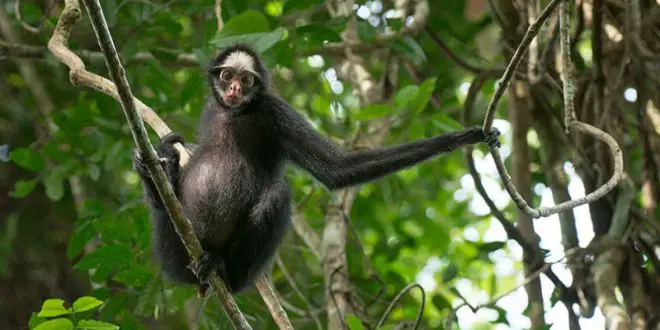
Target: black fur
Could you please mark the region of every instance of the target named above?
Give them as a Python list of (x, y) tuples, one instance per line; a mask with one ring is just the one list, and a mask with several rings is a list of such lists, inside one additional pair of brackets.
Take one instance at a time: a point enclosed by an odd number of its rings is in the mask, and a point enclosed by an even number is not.
[(261, 78), (254, 85), (255, 97), (239, 109), (229, 109), (213, 89), (214, 79), (211, 73), (209, 79), (214, 96), (209, 98), (202, 115), (199, 144), (185, 169), (179, 170), (177, 153), (171, 145), (175, 142), (182, 142), (180, 135), (167, 135), (157, 147), (158, 155), (164, 159), (163, 165), (203, 247), (205, 253), (197, 264), (190, 265), (190, 259), (167, 214), (140, 157), (135, 158), (136, 168), (144, 183), (146, 199), (150, 206), (154, 223), (154, 244), (157, 257), (165, 274), (177, 281), (205, 285), (206, 278), (213, 269), (225, 280), (233, 294), (239, 292), (251, 284), (272, 257), (290, 225), (291, 207), (291, 194), (284, 177), (284, 167), (287, 160), (304, 169), (331, 190), (371, 181), (411, 166), (439, 154), (451, 151), (462, 146), (485, 142), (496, 145), (499, 134), (496, 129), (487, 137), (479, 126), (394, 147), (349, 152), (341, 150), (317, 133), (303, 117), (291, 109), (284, 100), (268, 92), (267, 73), (256, 53), (245, 46), (234, 46), (225, 50), (211, 63), (211, 67), (218, 65), (233, 51), (240, 50), (252, 55)]

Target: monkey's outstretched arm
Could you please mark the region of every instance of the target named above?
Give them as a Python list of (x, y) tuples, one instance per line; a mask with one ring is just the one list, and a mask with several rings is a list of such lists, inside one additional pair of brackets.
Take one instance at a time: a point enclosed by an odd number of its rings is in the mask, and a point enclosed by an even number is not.
[(329, 141), (320, 135), (298, 114), (289, 109), (287, 116), (280, 120), (283, 124), (280, 133), (283, 147), (291, 161), (308, 171), (331, 190), (371, 181), (411, 166), (442, 153), (446, 153), (461, 147), (481, 142), (498, 143), (499, 132), (495, 130), (487, 137), (480, 127), (472, 127), (460, 132), (447, 133), (434, 137), (387, 148), (369, 149), (347, 152), (339, 149)]

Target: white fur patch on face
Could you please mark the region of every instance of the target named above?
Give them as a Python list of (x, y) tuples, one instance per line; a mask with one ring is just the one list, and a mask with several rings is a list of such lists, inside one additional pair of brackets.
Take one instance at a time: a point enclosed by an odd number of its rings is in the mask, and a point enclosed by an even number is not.
[(237, 51), (230, 54), (225, 60), (222, 65), (225, 66), (230, 66), (240, 70), (255, 72), (256, 71), (255, 66), (254, 60), (248, 53), (241, 51)]

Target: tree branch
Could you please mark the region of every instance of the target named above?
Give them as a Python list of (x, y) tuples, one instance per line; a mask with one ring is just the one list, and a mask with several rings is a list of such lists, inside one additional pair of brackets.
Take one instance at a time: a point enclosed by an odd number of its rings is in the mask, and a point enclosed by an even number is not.
[[(570, 38), (568, 18), (568, 5), (564, 4), (560, 19), (561, 29), (562, 74), (565, 108), (565, 125), (568, 134), (572, 130), (591, 135), (606, 143), (614, 160), (614, 174), (603, 186), (581, 198), (565, 202), (548, 208), (544, 207), (535, 209), (530, 207), (514, 186), (503, 162), (498, 148), (492, 146), (490, 150), (501, 178), (506, 189), (520, 210), (535, 218), (544, 217), (571, 209), (581, 205), (593, 202), (604, 196), (618, 184), (623, 171), (623, 158), (621, 150), (616, 141), (610, 135), (591, 125), (578, 121), (575, 112), (573, 101), (572, 65), (570, 59)], [(552, 0), (541, 14), (535, 23), (530, 26), (511, 60), (489, 105), (483, 127), (485, 132), (490, 132), (495, 113), (495, 109), (505, 90), (507, 89), (513, 75), (521, 61), (533, 38), (556, 7), (563, 0)]]

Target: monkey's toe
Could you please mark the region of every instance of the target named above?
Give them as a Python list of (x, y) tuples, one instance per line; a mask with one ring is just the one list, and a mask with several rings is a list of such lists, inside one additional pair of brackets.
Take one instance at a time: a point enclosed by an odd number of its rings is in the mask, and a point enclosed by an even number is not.
[(136, 171), (141, 175), (149, 175), (148, 169), (145, 162), (144, 161), (139, 152), (136, 148), (133, 153), (133, 164)]

